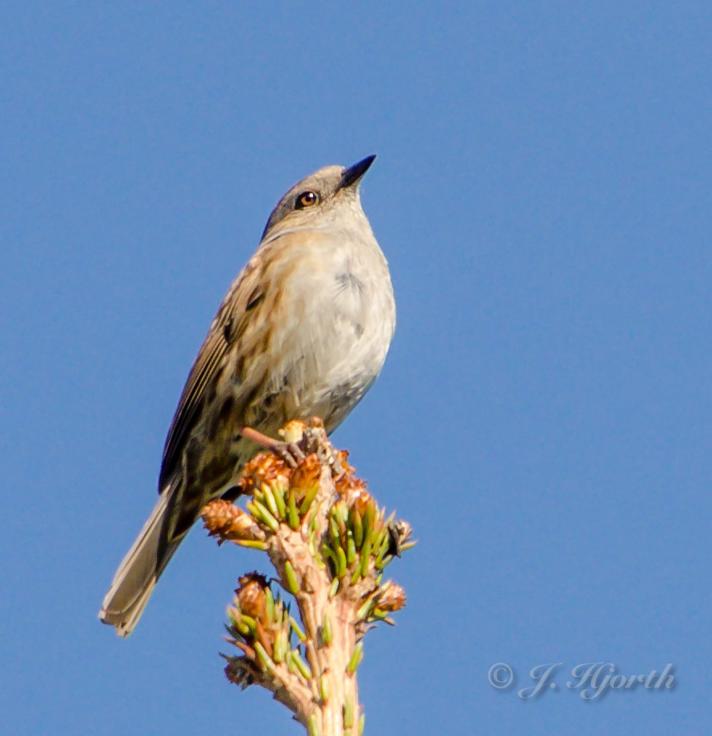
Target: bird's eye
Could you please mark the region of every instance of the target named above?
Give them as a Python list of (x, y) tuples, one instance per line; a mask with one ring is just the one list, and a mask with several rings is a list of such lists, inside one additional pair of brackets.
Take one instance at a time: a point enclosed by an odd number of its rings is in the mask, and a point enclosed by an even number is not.
[(296, 209), (301, 209), (313, 206), (319, 203), (319, 196), (316, 192), (312, 191), (306, 191), (298, 195), (296, 202)]

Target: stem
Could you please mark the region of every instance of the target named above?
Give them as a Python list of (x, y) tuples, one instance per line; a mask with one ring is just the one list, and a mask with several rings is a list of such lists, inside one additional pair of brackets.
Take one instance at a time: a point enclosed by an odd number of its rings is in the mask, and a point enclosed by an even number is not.
[[(305, 648), (307, 661), (312, 673), (312, 702), (301, 706), (321, 736), (341, 736), (345, 733), (344, 712), (361, 713), (356, 675), (347, 675), (346, 670), (356, 644), (356, 629), (358, 600), (351, 595), (330, 596), (331, 579), (328, 570), (319, 557), (315, 558), (309, 551), (309, 521), (305, 521), (296, 532), (284, 524), (272, 538), (268, 553), (283, 582), (287, 588), (286, 562), (291, 565), (300, 584), (295, 598), (306, 637)], [(327, 528), (327, 513), (337, 495), (329, 467), (322, 467), (318, 490), (312, 506), (312, 514), (316, 510), (314, 526), (316, 534), (321, 536)], [(323, 641), (322, 630), (326, 620), (332, 638), (328, 644)]]
[[(357, 668), (363, 654), (363, 637), (374, 620), (392, 621), (386, 615), (405, 606), (405, 591), (391, 581), (382, 582), (382, 570), (394, 556), (412, 546), (410, 525), (387, 518), (345, 460), (346, 454), (335, 453), (320, 422), (314, 419), (309, 425), (291, 421), (282, 432), (289, 445), (298, 445), (305, 455), (294, 468), (272, 453), (262, 453), (245, 465), (241, 482), (242, 492), (251, 495), (245, 511), (225, 501), (212, 501), (201, 512), (207, 529), (220, 540), (265, 550), (284, 589), (294, 597), (301, 621), (301, 628), (265, 576), (255, 572), (241, 576), (233, 607), (228, 610), (230, 641), (239, 649), (239, 656), (227, 656), (226, 677), (243, 688), (255, 683), (273, 692), (274, 698), (288, 707), (310, 736), (358, 736), (365, 717), (358, 698)], [(250, 430), (245, 435), (270, 448), (279, 443)]]

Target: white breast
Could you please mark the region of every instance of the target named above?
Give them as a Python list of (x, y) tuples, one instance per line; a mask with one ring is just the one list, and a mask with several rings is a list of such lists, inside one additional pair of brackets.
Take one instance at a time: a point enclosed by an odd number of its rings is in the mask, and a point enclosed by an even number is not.
[(354, 238), (351, 233), (330, 232), (314, 234), (303, 247), (309, 252), (300, 254), (299, 266), (291, 275), (285, 287), (290, 289), (300, 318), (282, 336), (285, 362), (280, 371), (290, 416), (322, 416), (330, 430), (334, 428), (357, 403), (380, 372), (393, 335), (395, 320), (394, 298), (387, 263), (369, 228), (368, 238)]

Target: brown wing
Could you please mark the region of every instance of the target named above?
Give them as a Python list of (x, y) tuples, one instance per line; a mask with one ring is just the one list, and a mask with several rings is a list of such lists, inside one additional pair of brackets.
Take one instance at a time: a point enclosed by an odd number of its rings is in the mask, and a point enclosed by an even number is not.
[(253, 260), (245, 268), (231, 286), (216, 315), (189, 374), (165, 441), (158, 490), (160, 494), (181, 465), (183, 451), (192, 432), (201, 419), (206, 388), (210, 385), (219, 372), (229, 348), (241, 331), (244, 316), (262, 297), (257, 262)]

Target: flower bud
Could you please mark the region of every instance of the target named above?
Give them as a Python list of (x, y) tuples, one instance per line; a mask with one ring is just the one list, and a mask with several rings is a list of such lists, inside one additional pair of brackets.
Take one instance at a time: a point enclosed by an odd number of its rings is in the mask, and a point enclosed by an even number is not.
[(285, 488), (289, 481), (291, 471), (283, 459), (272, 453), (260, 453), (250, 460), (243, 469), (239, 483), (240, 493), (252, 496), (255, 488), (260, 488), (263, 484), (283, 483)]
[(389, 612), (393, 612), (402, 609), (406, 604), (406, 594), (404, 589), (399, 585), (392, 581), (388, 581), (381, 586), (377, 599), (377, 608)]
[(201, 514), (205, 527), (211, 536), (217, 536), (222, 541), (263, 540), (265, 536), (249, 515), (231, 502), (216, 498), (201, 509)]
[(242, 612), (255, 619), (263, 619), (265, 612), (265, 590), (268, 586), (266, 578), (257, 572), (253, 572), (240, 577), (238, 582), (240, 587), (235, 591), (239, 607)]

